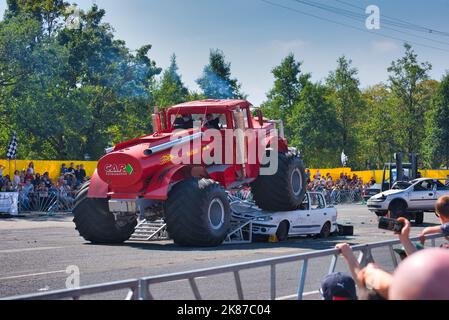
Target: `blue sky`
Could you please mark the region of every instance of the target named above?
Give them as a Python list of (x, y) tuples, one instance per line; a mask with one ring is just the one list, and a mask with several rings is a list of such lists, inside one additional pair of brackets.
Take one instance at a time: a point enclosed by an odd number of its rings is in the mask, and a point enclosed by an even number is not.
[[(76, 3), (85, 10), (95, 2), (107, 11), (106, 20), (114, 26), (118, 38), (125, 40), (132, 50), (148, 43), (154, 45), (149, 55), (163, 68), (168, 67), (170, 54), (176, 53), (181, 74), (189, 89), (199, 89), (195, 83), (208, 59), (210, 48), (221, 48), (232, 65), (232, 73), (243, 84), (243, 91), (249, 95), (248, 99), (256, 105), (262, 102), (273, 83), (271, 71), (289, 52), (293, 52), (298, 60), (304, 61), (303, 70), (312, 74), (312, 80), (321, 81), (336, 67), (336, 59), (343, 54), (352, 59), (358, 69), (362, 88), (388, 79), (387, 68), (393, 60), (401, 56), (403, 52), (401, 41), (382, 37), (328, 22), (270, 5), (260, 0), (77, 0)], [(363, 7), (373, 4), (379, 6), (382, 14), (404, 20), (435, 29), (449, 32), (449, 0), (416, 1), (396, 0), (344, 0), (351, 4)], [(414, 45), (420, 60), (432, 62), (431, 78), (440, 79), (445, 71), (449, 69), (449, 37), (413, 33), (447, 43), (435, 43), (383, 28), (381, 19), (381, 29), (374, 32), (447, 49), (443, 51)], [(276, 3), (365, 30), (364, 22), (358, 22), (290, 0), (269, 0)], [(336, 0), (311, 0), (315, 2), (357, 11)], [(6, 8), (6, 0), (0, 0), (0, 11)]]

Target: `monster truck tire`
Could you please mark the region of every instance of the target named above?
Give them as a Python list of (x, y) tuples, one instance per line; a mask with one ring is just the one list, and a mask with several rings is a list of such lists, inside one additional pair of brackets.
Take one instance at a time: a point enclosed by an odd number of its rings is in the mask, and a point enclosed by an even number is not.
[(223, 187), (215, 181), (208, 179), (202, 179), (192, 178), (178, 183), (173, 187), (165, 204), (165, 220), (167, 224), (167, 231), (176, 244), (183, 246), (213, 247), (218, 246), (223, 242), (230, 228), (231, 210), (227, 195)]
[(300, 158), (291, 154), (286, 154), (278, 153), (278, 169), (275, 174), (270, 176), (266, 175), (260, 175), (257, 179), (251, 186), (254, 200), (261, 209), (269, 211), (290, 211), (298, 209), (301, 205), (304, 199), (306, 191), (306, 185), (305, 168)]
[(123, 226), (119, 226), (116, 222), (113, 214), (109, 212), (108, 199), (91, 198), (87, 198), (89, 187), (84, 187), (76, 194), (75, 205), (73, 210), (74, 218), (73, 220), (80, 235), (86, 240), (92, 243), (101, 244), (117, 244), (122, 243), (129, 239), (134, 232), (137, 223), (137, 219)]

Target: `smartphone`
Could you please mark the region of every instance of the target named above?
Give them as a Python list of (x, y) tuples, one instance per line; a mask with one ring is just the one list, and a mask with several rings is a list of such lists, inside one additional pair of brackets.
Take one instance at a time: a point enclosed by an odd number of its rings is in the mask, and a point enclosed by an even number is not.
[(382, 229), (391, 231), (399, 233), (401, 232), (405, 225), (403, 222), (394, 219), (386, 218), (380, 218), (379, 223), (379, 229)]

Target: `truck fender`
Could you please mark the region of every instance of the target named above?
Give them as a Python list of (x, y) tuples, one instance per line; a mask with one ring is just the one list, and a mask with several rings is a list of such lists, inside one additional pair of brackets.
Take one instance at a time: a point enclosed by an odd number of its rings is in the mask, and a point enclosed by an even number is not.
[[(190, 167), (187, 165), (176, 166), (161, 168), (152, 178), (144, 194), (144, 198), (148, 199), (161, 200), (167, 200), (170, 187), (173, 182), (176, 182), (182, 178), (185, 178), (185, 174), (181, 171), (184, 169)], [(180, 173), (180, 177), (175, 177), (176, 173)]]
[(108, 184), (102, 180), (99, 176), (97, 172), (96, 168), (90, 180), (90, 184), (88, 192), (88, 198), (107, 198), (108, 196)]

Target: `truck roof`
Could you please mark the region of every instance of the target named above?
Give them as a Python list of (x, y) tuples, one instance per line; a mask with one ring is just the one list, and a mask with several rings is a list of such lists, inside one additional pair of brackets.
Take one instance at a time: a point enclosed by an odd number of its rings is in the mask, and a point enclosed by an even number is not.
[(222, 113), (228, 111), (233, 111), (239, 107), (248, 107), (252, 104), (245, 100), (233, 100), (229, 99), (225, 100), (219, 100), (209, 99), (205, 100), (194, 101), (188, 102), (173, 106), (168, 110), (170, 114), (176, 113), (183, 114), (184, 112), (193, 113)]

